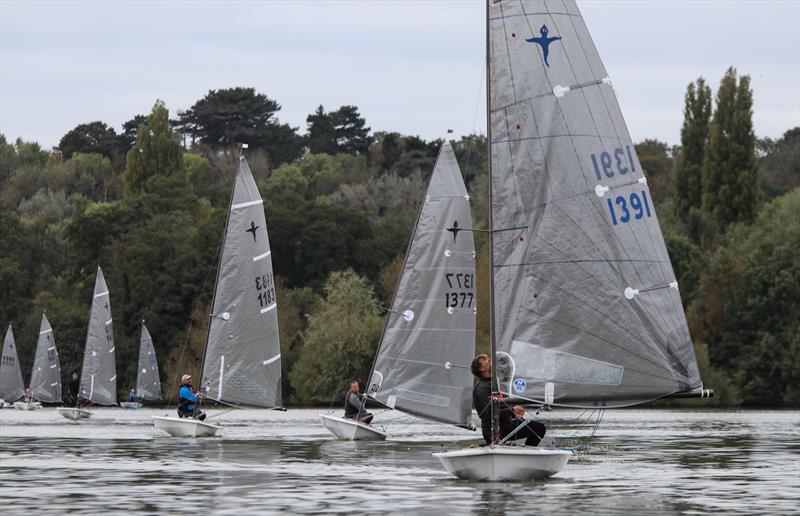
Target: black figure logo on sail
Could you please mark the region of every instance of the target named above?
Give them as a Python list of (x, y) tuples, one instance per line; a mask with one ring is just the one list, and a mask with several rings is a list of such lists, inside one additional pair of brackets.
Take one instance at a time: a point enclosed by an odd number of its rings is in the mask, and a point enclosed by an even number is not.
[(251, 221), (250, 228), (245, 231), (247, 232), (251, 232), (253, 236), (255, 242), (257, 241), (256, 234), (256, 230), (261, 226), (256, 226), (254, 222), (255, 221)]
[(525, 41), (534, 43), (539, 44), (542, 49), (545, 64), (549, 67), (548, 59), (549, 51), (549, 46), (552, 42), (563, 39), (560, 37), (554, 37), (548, 38), (548, 30), (547, 26), (543, 24), (540, 30), (540, 37), (536, 37), (529, 39)]
[(453, 233), (453, 240), (455, 244), (456, 240), (458, 232), (462, 230), (461, 228), (460, 230), (457, 220), (453, 222), (453, 227), (445, 229), (449, 232)]

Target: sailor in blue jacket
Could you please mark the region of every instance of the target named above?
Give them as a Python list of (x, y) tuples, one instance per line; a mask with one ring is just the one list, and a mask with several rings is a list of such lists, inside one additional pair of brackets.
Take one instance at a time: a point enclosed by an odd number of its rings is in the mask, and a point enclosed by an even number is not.
[(197, 408), (195, 404), (197, 400), (205, 397), (202, 393), (197, 395), (192, 386), (192, 377), (189, 375), (182, 375), (181, 384), (179, 392), (179, 396), (178, 413), (179, 417), (184, 418), (191, 417), (202, 421), (206, 419), (206, 414)]

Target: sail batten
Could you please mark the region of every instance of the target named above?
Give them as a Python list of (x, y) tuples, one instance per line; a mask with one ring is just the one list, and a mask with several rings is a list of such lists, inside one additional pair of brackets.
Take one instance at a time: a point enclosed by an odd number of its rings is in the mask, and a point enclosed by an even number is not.
[(31, 380), (29, 387), (34, 398), (44, 402), (53, 403), (61, 401), (61, 383), (59, 357), (56, 348), (52, 328), (45, 314), (42, 314), (39, 336), (37, 343)]
[(85, 345), (82, 371), (80, 381), (79, 396), (88, 401), (101, 405), (115, 405), (117, 401), (115, 350), (109, 291), (100, 266), (97, 271)]
[[(702, 386), (677, 285), (644, 174), (617, 101), (611, 81), (574, 1), (538, 1), (500, 1), (490, 3), (489, 30), (490, 73), (489, 126), (491, 147), (493, 312), (497, 352), (496, 367), (502, 391), (524, 400), (544, 400), (547, 384), (554, 390), (553, 403), (571, 406), (618, 406), (636, 404)], [(518, 231), (495, 231), (520, 226)]]
[(472, 379), (468, 366), (474, 353), (475, 341), (475, 255), (469, 199), (451, 144), (444, 143), (437, 159), (398, 281), (367, 389), (368, 395), (386, 406), (435, 421), (463, 426), (470, 424)]
[(220, 261), (203, 367), (201, 387), (205, 392), (212, 392), (221, 400), (231, 404), (270, 408), (281, 406), (281, 366), (277, 311), (271, 253), (262, 199), (246, 160), (242, 157), (239, 162)]

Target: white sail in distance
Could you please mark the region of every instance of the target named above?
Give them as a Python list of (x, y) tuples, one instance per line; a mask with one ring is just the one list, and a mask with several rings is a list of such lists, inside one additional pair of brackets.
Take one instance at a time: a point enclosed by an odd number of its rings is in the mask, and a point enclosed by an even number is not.
[(141, 324), (140, 344), (138, 362), (136, 389), (136, 394), (138, 398), (150, 401), (157, 401), (162, 399), (161, 390), (161, 384), (159, 374), (158, 365), (152, 338), (143, 320)]
[(79, 398), (101, 405), (115, 405), (117, 401), (116, 378), (115, 349), (109, 290), (100, 266), (97, 270), (85, 346), (83, 364), (80, 381)]
[(0, 399), (11, 402), (17, 401), (23, 397), (25, 389), (13, 332), (10, 324), (5, 335), (2, 353), (2, 358), (0, 362)]
[(44, 312), (41, 321), (31, 379), (29, 387), (33, 396), (37, 400), (50, 403), (61, 402), (62, 390), (59, 358), (52, 328)]

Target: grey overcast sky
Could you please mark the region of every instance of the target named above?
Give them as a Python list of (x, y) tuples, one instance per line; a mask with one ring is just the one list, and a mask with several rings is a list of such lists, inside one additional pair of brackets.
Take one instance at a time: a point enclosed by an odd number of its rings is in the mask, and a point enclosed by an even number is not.
[[(51, 148), (74, 126), (99, 119), (119, 131), (124, 121), (149, 112), (156, 99), (164, 100), (173, 117), (213, 89), (250, 85), (281, 104), (279, 119), (305, 131), (305, 117), (321, 104), (329, 111), (345, 104), (357, 105), (373, 131), (388, 130), (430, 138), (441, 137), (446, 128), (454, 128), (456, 135), (485, 131), (483, 70), (485, 43), (484, 4), (480, 1), (30, 1), (0, 0), (0, 130), (10, 142), (19, 137)], [(753, 79), (755, 131), (760, 136), (776, 137), (800, 123), (800, 0), (720, 1), (588, 1), (578, 2), (614, 85), (634, 141), (653, 138), (679, 144), (685, 86), (702, 74), (715, 90), (724, 71), (732, 65)]]

